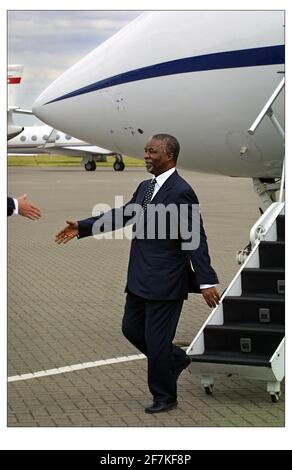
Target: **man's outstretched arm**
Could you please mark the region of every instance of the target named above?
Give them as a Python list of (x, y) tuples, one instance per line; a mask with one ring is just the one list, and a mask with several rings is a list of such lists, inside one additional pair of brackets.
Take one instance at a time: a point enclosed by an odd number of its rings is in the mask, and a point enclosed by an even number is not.
[[(140, 185), (139, 186), (133, 195), (131, 199), (125, 206), (118, 208), (113, 209), (103, 214), (78, 221), (66, 221), (67, 226), (57, 233), (54, 241), (58, 244), (63, 244), (67, 243), (75, 237), (82, 238), (94, 235), (93, 231), (93, 227), (95, 223), (101, 218), (103, 222), (110, 221), (110, 227), (107, 231), (112, 231), (118, 229), (122, 227), (127, 223), (131, 216), (125, 216), (124, 214), (125, 208), (135, 202), (136, 195)], [(117, 224), (117, 219), (122, 223)], [(121, 217), (116, 216), (121, 213)]]
[(36, 220), (40, 218), (41, 216), (41, 212), (39, 208), (34, 204), (26, 200), (26, 194), (22, 194), (24, 195), (17, 197), (19, 198), (12, 198), (8, 197), (7, 200), (7, 215), (9, 216), (13, 214), (13, 213), (18, 214), (31, 220)]

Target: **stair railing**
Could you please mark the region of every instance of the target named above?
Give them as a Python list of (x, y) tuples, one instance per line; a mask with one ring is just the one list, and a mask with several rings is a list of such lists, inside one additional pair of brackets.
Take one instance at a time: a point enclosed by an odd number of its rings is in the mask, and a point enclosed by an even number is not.
[(248, 130), (249, 134), (253, 135), (264, 118), (266, 114), (270, 119), (275, 128), (284, 141), (285, 135), (284, 131), (279, 122), (275, 116), (273, 111), (272, 106), (274, 102), (283, 88), (285, 84), (285, 78), (284, 76), (280, 83), (275, 90), (264, 106), (252, 125)]
[[(285, 78), (284, 76), (280, 83), (275, 90), (262, 109), (252, 125), (248, 130), (248, 134), (254, 135), (258, 127), (266, 115), (269, 117), (273, 125), (283, 141), (283, 146), (285, 141), (285, 134), (284, 130), (275, 116), (273, 111), (272, 106), (274, 102), (285, 85)], [(279, 197), (279, 202), (283, 202), (284, 198), (285, 173), (285, 158), (283, 158), (282, 174), (281, 179), (281, 183)]]
[(284, 213), (285, 203), (283, 202), (275, 202), (270, 205), (253, 226), (250, 231), (250, 241), (252, 245), (252, 249), (260, 240), (273, 241), (277, 240), (277, 230), (275, 222), (277, 216)]
[[(284, 196), (285, 174), (285, 157), (283, 161), (281, 183), (278, 202), (273, 203), (268, 207), (264, 213), (254, 225), (250, 232), (250, 239), (253, 248), (257, 242), (261, 240), (265, 240), (269, 231), (269, 240), (276, 240), (277, 234), (274, 222), (277, 217), (284, 209)], [(273, 104), (285, 85), (285, 76), (283, 78), (262, 109), (252, 125), (248, 130), (248, 134), (254, 135), (257, 129), (266, 115), (269, 117), (273, 125), (280, 136), (283, 140), (283, 144), (284, 146), (285, 132), (274, 114), (272, 107)]]

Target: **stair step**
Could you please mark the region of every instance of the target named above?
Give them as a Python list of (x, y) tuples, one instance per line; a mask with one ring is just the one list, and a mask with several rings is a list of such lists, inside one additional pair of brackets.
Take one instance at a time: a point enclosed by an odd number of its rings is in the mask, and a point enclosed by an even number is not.
[(270, 367), (270, 363), (269, 361), (271, 356), (267, 355), (254, 354), (238, 353), (232, 353), (222, 350), (224, 351), (210, 351), (203, 354), (197, 355), (190, 355), (191, 361), (193, 362), (225, 364), (240, 365), (256, 366), (263, 367)]
[[(206, 353), (213, 351), (228, 351), (237, 353), (248, 354), (250, 353), (255, 354), (272, 355), (282, 340), (284, 335), (283, 328), (262, 328), (255, 326), (254, 328), (225, 325), (207, 325), (204, 330), (204, 340)], [(245, 346), (249, 344), (249, 347)]]
[(279, 290), (282, 285), (285, 278), (285, 270), (282, 268), (244, 268), (241, 274), (242, 286), (242, 291), (244, 294), (251, 293), (256, 293), (279, 294), (284, 293), (284, 291)]
[(259, 246), (259, 250), (260, 266), (261, 268), (270, 267), (276, 267), (283, 268), (285, 265), (285, 241), (262, 241)]
[(240, 296), (231, 296), (225, 297), (224, 301), (225, 300), (230, 299), (241, 299), (249, 301), (267, 301), (271, 302), (275, 301), (276, 302), (280, 301), (284, 303), (285, 303), (285, 299), (283, 295), (279, 294), (274, 294), (268, 293), (262, 292), (264, 293), (259, 293), (243, 294)]
[(254, 295), (252, 296), (244, 295), (242, 296), (233, 296), (225, 297), (223, 301), (223, 308), (224, 324), (233, 323), (251, 323), (284, 325), (285, 321), (285, 298), (281, 295), (273, 295), (275, 296), (267, 295)]
[(279, 324), (261, 323), (242, 323), (234, 322), (236, 323), (231, 323), (220, 325), (207, 325), (205, 330), (211, 327), (213, 330), (226, 331), (232, 330), (233, 331), (238, 331), (247, 333), (258, 332), (270, 332), (279, 333), (283, 335), (285, 331), (284, 325)]
[(277, 240), (280, 241), (280, 240), (283, 241), (285, 240), (285, 215), (279, 215), (276, 220), (277, 230)]

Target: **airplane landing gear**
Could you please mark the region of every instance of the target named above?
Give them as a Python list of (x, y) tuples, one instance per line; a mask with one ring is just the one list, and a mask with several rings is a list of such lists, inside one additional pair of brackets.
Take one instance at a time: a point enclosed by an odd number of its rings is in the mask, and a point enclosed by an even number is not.
[[(84, 167), (86, 171), (95, 171), (96, 169), (96, 161), (99, 162), (107, 161), (106, 159), (107, 155), (97, 155), (93, 156), (85, 157), (83, 161)], [(123, 171), (125, 167), (125, 164), (124, 164), (122, 155), (113, 153), (114, 154), (108, 154), (115, 157), (115, 161), (113, 164), (113, 169), (116, 171)]]
[(113, 169), (116, 171), (123, 171), (125, 167), (125, 165), (123, 161), (122, 155), (118, 154), (116, 154), (116, 159), (113, 165)]
[(96, 169), (96, 164), (94, 160), (90, 160), (88, 161), (84, 164), (84, 167), (87, 172), (88, 171), (95, 171)]
[(124, 163), (122, 162), (120, 162), (116, 161), (115, 163), (114, 161), (113, 167), (115, 171), (123, 171), (125, 167)]

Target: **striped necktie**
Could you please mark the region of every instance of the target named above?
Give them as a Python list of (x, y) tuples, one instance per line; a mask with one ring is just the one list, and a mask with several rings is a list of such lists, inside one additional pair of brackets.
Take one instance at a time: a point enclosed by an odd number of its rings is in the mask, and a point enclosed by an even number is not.
[(150, 180), (152, 181), (150, 182), (146, 192), (145, 195), (142, 205), (143, 209), (144, 212), (147, 206), (150, 202), (152, 198), (154, 192), (156, 181), (155, 177), (154, 179)]

